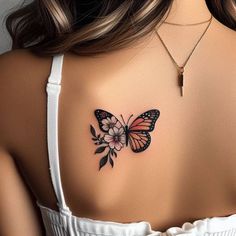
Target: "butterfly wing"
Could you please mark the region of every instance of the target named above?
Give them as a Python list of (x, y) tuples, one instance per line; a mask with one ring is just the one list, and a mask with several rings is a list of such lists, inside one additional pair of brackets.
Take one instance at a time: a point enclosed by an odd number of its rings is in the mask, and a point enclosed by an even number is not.
[(141, 152), (145, 150), (150, 144), (151, 140), (151, 137), (149, 133), (150, 132), (154, 130), (155, 124), (160, 114), (160, 111), (156, 109), (152, 109), (145, 112), (140, 115), (133, 121), (129, 127), (128, 132), (128, 137), (130, 146), (133, 152)]
[(155, 126), (156, 121), (158, 118), (160, 114), (160, 111), (156, 109), (152, 109), (145, 112), (140, 115), (133, 121), (129, 127), (129, 130), (132, 131), (144, 131), (149, 132), (153, 131), (153, 130)]
[(150, 144), (151, 140), (151, 137), (149, 133), (144, 131), (139, 131), (141, 132), (133, 132), (129, 133), (128, 139), (129, 141), (130, 146), (133, 152), (141, 152), (145, 150)]
[(104, 110), (100, 109), (96, 109), (94, 112), (95, 115), (97, 119), (99, 124), (99, 128), (104, 132), (108, 132), (108, 129), (103, 128), (105, 127), (103, 122), (102, 121), (102, 120), (107, 119), (109, 119), (115, 122), (118, 122), (119, 123), (119, 127), (122, 127), (123, 126), (119, 120), (112, 114)]

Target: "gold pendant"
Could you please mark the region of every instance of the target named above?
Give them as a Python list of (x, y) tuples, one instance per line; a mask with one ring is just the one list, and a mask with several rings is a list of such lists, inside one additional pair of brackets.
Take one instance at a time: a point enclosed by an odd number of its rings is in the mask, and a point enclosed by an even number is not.
[(184, 83), (183, 85), (184, 79), (183, 73), (184, 71), (184, 67), (179, 67), (178, 74), (178, 84), (181, 88), (181, 96), (183, 96), (183, 87)]

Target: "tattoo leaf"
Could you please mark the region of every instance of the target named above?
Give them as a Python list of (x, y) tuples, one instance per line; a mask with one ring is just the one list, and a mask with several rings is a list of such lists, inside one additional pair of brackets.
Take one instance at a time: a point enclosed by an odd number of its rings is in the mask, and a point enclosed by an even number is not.
[(116, 158), (117, 156), (117, 154), (114, 150), (114, 154)]
[(112, 167), (113, 167), (114, 164), (112, 159), (113, 158), (109, 157), (109, 161)]
[(107, 146), (101, 146), (97, 148), (95, 152), (95, 154), (98, 153), (100, 153), (104, 151)]
[(90, 127), (90, 131), (93, 136), (96, 137), (96, 132), (93, 126), (91, 124)]
[(108, 157), (108, 153), (107, 155), (103, 157), (100, 161), (99, 166), (100, 164), (99, 170), (107, 163)]

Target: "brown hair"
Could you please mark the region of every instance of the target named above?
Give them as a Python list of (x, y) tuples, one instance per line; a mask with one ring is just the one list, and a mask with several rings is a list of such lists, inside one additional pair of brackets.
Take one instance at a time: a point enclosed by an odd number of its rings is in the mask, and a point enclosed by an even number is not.
[[(122, 48), (127, 46), (135, 40), (139, 39), (154, 30), (165, 14), (171, 7), (173, 0), (97, 0), (35, 0), (31, 3), (27, 4), (23, 3), (21, 7), (8, 15), (6, 19), (6, 27), (13, 41), (12, 49), (23, 48), (27, 48), (36, 54), (45, 55), (52, 55), (65, 52), (70, 50), (80, 55), (92, 55)], [(236, 30), (236, 17), (235, 10), (236, 4), (235, 0), (206, 0), (207, 5), (214, 17), (227, 26), (232, 29)]]

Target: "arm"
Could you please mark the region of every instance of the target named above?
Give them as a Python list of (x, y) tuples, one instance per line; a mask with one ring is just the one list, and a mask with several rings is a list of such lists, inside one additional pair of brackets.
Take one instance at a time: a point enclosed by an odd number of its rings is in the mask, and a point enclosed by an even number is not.
[(20, 235), (29, 236), (40, 236), (44, 235), (42, 225), (40, 221), (40, 217), (35, 206), (31, 195), (20, 175), (15, 164), (13, 159), (6, 150), (0, 147), (0, 235), (9, 236), (16, 236)]
[(15, 83), (26, 75), (21, 72), (22, 62), (26, 61), (26, 58), (27, 54), (22, 51), (13, 51), (0, 56), (0, 235), (9, 236), (41, 236), (46, 234), (42, 233), (44, 229), (40, 215), (40, 211), (36, 205), (33, 194), (25, 183), (13, 156), (7, 147), (8, 147), (11, 139), (11, 130), (9, 130), (9, 125), (11, 122), (11, 118), (12, 114), (10, 109), (11, 105), (9, 99), (11, 95), (8, 88), (12, 88)]
[(16, 236), (20, 235), (29, 236), (41, 236), (45, 235), (43, 232), (42, 222), (40, 221), (39, 210), (38, 213), (35, 205), (34, 205), (32, 196), (27, 188), (18, 171), (13, 159), (4, 149), (0, 147), (0, 235), (9, 236)]

